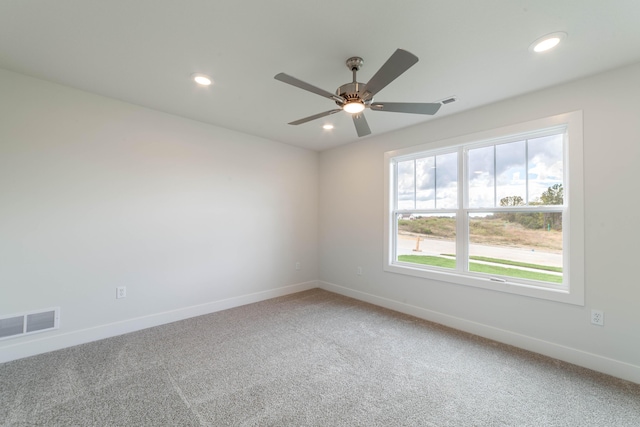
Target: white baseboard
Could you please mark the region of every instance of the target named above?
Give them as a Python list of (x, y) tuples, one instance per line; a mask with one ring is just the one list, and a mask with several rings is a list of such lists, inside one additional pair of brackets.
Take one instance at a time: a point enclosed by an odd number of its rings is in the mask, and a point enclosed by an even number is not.
[(319, 288), (366, 302), (466, 332), (557, 359), (632, 382), (640, 384), (640, 366), (635, 365), (558, 344), (546, 341), (453, 316), (355, 290), (319, 280)]
[(306, 282), (220, 300), (140, 317), (71, 332), (41, 337), (22, 341), (0, 347), (0, 363), (19, 359), (94, 341), (169, 323), (236, 307), (286, 295), (319, 287), (317, 281)]

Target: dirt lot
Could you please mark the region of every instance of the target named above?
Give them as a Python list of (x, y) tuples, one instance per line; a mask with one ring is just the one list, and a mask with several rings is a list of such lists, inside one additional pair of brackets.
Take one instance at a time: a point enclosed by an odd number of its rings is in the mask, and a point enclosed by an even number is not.
[[(518, 223), (492, 219), (477, 218), (472, 220), (470, 227), (470, 243), (477, 244), (518, 248), (533, 250), (543, 250), (547, 252), (562, 252), (562, 232), (557, 230), (535, 229), (528, 229)], [(422, 218), (409, 221), (400, 221), (399, 230), (401, 234), (410, 235), (422, 235), (430, 239), (438, 239), (453, 240), (455, 235), (455, 222), (454, 218)]]

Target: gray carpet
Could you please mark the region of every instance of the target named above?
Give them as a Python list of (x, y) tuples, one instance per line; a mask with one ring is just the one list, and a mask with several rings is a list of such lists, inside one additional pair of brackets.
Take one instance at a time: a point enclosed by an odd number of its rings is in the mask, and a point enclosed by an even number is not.
[(352, 426), (640, 426), (640, 386), (591, 371), (320, 290), (312, 290), (0, 365), (0, 424), (12, 426)]

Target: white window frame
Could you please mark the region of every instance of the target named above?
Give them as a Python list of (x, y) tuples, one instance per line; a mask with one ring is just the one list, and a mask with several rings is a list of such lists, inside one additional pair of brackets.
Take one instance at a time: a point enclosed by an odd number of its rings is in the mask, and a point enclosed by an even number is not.
[[(574, 111), (491, 130), (393, 151), (386, 152), (384, 156), (384, 265), (384, 271), (440, 281), (583, 306), (585, 294), (584, 263), (584, 189), (583, 166), (583, 128), (582, 111)], [(564, 178), (563, 182), (564, 196), (563, 221), (563, 285), (550, 285), (501, 276), (501, 281), (496, 281), (483, 275), (400, 262), (396, 262), (396, 243), (397, 233), (395, 229), (397, 219), (394, 214), (396, 185), (394, 172), (396, 162), (413, 158), (420, 154), (431, 156), (461, 149), (465, 155), (458, 158), (458, 208), (451, 210), (457, 213), (457, 253), (466, 256), (467, 252), (468, 232), (461, 224), (461, 213), (471, 211), (466, 205), (467, 178), (464, 158), (468, 149), (484, 145), (491, 145), (524, 137), (531, 138), (536, 132), (543, 133), (564, 128), (566, 135), (564, 147)], [(545, 209), (537, 205), (536, 212)]]

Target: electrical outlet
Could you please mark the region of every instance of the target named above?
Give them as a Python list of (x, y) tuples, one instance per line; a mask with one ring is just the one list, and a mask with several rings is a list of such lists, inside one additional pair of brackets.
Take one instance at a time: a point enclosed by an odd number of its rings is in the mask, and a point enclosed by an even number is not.
[(298, 262), (296, 262), (295, 267), (296, 270), (300, 270), (301, 266), (301, 264), (298, 260)]
[(604, 326), (604, 314), (602, 311), (598, 310), (591, 310), (591, 323), (597, 325)]
[(357, 275), (361, 276), (362, 274), (362, 267), (358, 266), (360, 267), (357, 267)]
[(125, 298), (126, 296), (126, 287), (122, 286), (116, 288), (116, 298), (118, 299)]

